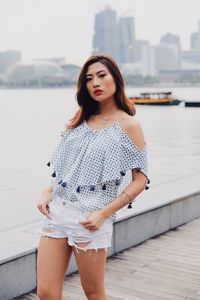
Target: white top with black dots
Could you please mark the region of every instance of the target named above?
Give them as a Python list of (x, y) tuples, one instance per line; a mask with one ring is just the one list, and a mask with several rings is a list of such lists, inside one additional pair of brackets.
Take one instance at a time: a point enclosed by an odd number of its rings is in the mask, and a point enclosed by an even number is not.
[[(110, 203), (117, 196), (121, 186), (127, 186), (132, 180), (131, 169), (136, 169), (136, 171), (141, 172), (145, 175), (147, 180), (146, 184), (149, 184), (148, 172), (147, 149), (146, 141), (143, 149), (139, 149), (131, 140), (118, 121), (110, 126), (102, 129), (93, 129), (89, 127), (86, 121), (85, 121), (75, 128), (70, 128), (63, 134), (56, 147), (49, 162), (47, 164), (48, 166), (52, 165), (53, 169), (52, 171), (53, 183), (52, 199), (58, 196), (85, 211), (91, 211), (99, 210)], [(113, 223), (116, 219), (116, 212), (112, 216)], [(146, 185), (146, 189), (150, 188)]]

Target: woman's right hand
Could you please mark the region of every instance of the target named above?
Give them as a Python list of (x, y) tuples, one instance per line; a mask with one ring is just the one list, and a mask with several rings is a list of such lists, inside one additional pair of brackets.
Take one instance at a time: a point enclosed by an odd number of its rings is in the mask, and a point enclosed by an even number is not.
[(50, 219), (51, 219), (50, 216), (50, 211), (49, 204), (51, 200), (51, 198), (52, 186), (47, 188), (42, 192), (42, 193), (41, 197), (38, 203), (37, 202), (37, 207), (41, 213), (45, 215)]

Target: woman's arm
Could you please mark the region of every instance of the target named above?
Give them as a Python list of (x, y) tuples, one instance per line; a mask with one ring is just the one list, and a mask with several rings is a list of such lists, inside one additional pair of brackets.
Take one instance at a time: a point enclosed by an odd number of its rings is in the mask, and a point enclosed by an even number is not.
[(49, 213), (50, 215), (49, 203), (52, 199), (51, 198), (51, 193), (53, 189), (53, 183), (51, 183), (50, 186), (46, 187), (42, 192), (40, 199), (37, 204), (37, 207), (41, 213), (45, 215), (49, 218), (50, 218), (50, 217)]
[[(92, 212), (86, 219), (79, 222), (81, 224), (87, 229), (91, 231), (95, 231), (99, 229), (103, 222), (114, 213), (131, 202), (134, 198), (144, 190), (146, 186), (147, 178), (142, 172), (138, 172), (136, 169), (132, 169), (132, 175), (134, 182), (131, 182), (118, 197), (115, 198), (110, 204), (106, 205), (103, 209), (96, 211)], [(144, 136), (139, 122), (131, 117), (126, 122), (123, 127), (127, 134), (138, 149), (142, 150), (145, 144)]]
[(123, 192), (116, 197), (113, 201), (102, 209), (101, 208), (101, 212), (105, 218), (107, 218), (111, 216), (112, 214), (116, 212), (120, 209), (127, 205), (132, 201), (145, 189), (146, 183), (146, 176), (140, 173), (136, 173), (134, 177), (135, 177), (134, 182), (130, 183)]
[(51, 183), (50, 185), (45, 188), (43, 188), (45, 189), (41, 192), (45, 194), (46, 192), (47, 194), (52, 192), (53, 188), (53, 184)]
[[(144, 190), (146, 186), (146, 182), (147, 178), (144, 174), (133, 169), (132, 172), (132, 176), (134, 180), (134, 182), (132, 182), (125, 188), (121, 194), (117, 197), (109, 204), (102, 209), (101, 208), (101, 212), (105, 218), (109, 217), (114, 213), (128, 204), (132, 201)], [(125, 131), (134, 144), (138, 147), (137, 148), (141, 150), (145, 145), (145, 141), (143, 132), (139, 122), (131, 117), (130, 119), (126, 120), (126, 122), (123, 126)]]

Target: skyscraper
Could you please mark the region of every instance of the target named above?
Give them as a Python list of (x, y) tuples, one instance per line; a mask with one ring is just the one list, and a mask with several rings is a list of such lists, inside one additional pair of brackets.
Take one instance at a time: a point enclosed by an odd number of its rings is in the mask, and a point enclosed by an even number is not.
[(96, 14), (95, 19), (95, 31), (93, 39), (93, 49), (92, 53), (94, 54), (101, 53), (108, 54), (112, 55), (116, 60), (117, 58), (117, 16), (116, 11), (110, 8), (111, 7), (106, 7), (105, 9)]
[(134, 18), (132, 17), (122, 17), (119, 19), (118, 28), (118, 59), (119, 63), (123, 64), (126, 63), (132, 63), (134, 54), (133, 51), (135, 39), (135, 33), (134, 22)]
[(190, 39), (191, 50), (182, 51), (182, 60), (191, 64), (200, 64), (200, 20), (198, 23), (198, 31), (191, 34)]
[(160, 38), (160, 43), (165, 44), (171, 44), (169, 45), (173, 44), (180, 45), (180, 37), (177, 35), (175, 35), (171, 33), (168, 33), (164, 35)]
[(160, 43), (156, 48), (156, 57), (157, 57), (156, 61), (158, 69), (163, 70), (179, 70), (181, 67), (181, 50), (180, 37), (171, 33), (167, 33), (160, 38)]
[(194, 50), (200, 49), (200, 36), (199, 32), (193, 32), (191, 35), (190, 41), (191, 45), (191, 49)]
[(191, 43), (191, 49), (194, 50), (200, 50), (200, 20), (198, 23), (198, 27), (199, 27), (197, 32), (193, 32), (191, 35), (191, 41), (190, 39)]

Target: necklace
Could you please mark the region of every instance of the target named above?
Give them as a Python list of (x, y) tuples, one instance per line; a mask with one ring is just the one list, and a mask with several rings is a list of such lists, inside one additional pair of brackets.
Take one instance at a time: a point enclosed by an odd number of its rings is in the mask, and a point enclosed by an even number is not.
[(96, 115), (95, 117), (98, 121), (98, 119), (103, 120), (103, 125), (105, 125), (108, 121), (112, 119), (112, 117), (100, 117)]

